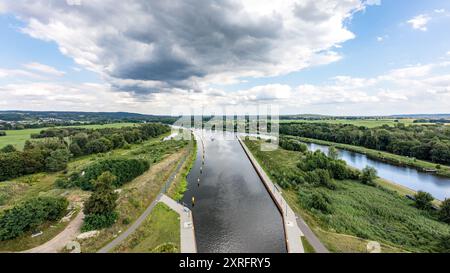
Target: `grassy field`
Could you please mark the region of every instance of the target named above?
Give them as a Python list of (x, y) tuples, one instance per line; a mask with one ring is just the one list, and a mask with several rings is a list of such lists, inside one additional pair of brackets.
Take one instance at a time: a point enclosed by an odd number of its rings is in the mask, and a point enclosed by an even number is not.
[(415, 119), (353, 119), (355, 120), (349, 119), (322, 119), (320, 120), (280, 120), (280, 123), (290, 123), (294, 122), (309, 123), (321, 123), (344, 124), (351, 124), (357, 126), (362, 126), (370, 128), (382, 126), (382, 125), (395, 126), (395, 124), (402, 123), (406, 125), (418, 124), (420, 123), (413, 123)]
[[(450, 234), (450, 226), (435, 220), (433, 216), (427, 212), (419, 210), (412, 206), (412, 202), (392, 190), (387, 189), (381, 186), (373, 187), (362, 184), (358, 181), (337, 181), (337, 190), (332, 190), (322, 187), (316, 187), (306, 184), (299, 185), (295, 188), (285, 189), (283, 191), (285, 198), (293, 209), (302, 216), (322, 242), (333, 252), (366, 252), (367, 241), (374, 240), (380, 242), (383, 252), (432, 252), (437, 251), (436, 246), (443, 236)], [(255, 141), (244, 141), (269, 175), (275, 172), (289, 168), (295, 168), (297, 163), (301, 160), (301, 153), (280, 149), (269, 152), (259, 151), (259, 143)], [(326, 214), (314, 209), (310, 209), (306, 204), (313, 193), (320, 193), (330, 201), (331, 213)]]
[(363, 147), (326, 141), (308, 138), (301, 137), (287, 136), (288, 137), (297, 139), (301, 141), (331, 146), (333, 146), (337, 148), (351, 151), (367, 155), (370, 158), (378, 160), (400, 166), (407, 166), (419, 169), (420, 170), (435, 170), (439, 175), (443, 176), (450, 177), (450, 166), (440, 164), (440, 169), (437, 168), (437, 164), (430, 162), (417, 159), (410, 157), (403, 156), (381, 151), (371, 149)]
[(159, 252), (179, 252), (180, 248), (180, 219), (178, 213), (172, 210), (166, 205), (162, 203), (158, 203), (142, 225), (120, 245), (113, 250), (113, 252), (125, 253), (128, 252), (140, 253)]
[[(36, 134), (43, 130), (48, 129), (49, 128), (38, 128), (36, 129), (12, 130), (6, 130), (6, 136), (0, 137), (0, 148), (10, 144), (14, 145), (17, 149), (22, 150), (26, 140), (30, 139), (32, 134)], [(119, 128), (127, 126), (132, 126), (136, 124), (132, 123), (110, 123), (112, 124), (98, 125), (71, 126), (70, 128), (74, 127), (83, 128), (97, 129), (102, 128)], [(56, 127), (59, 128), (65, 128), (63, 127)]]

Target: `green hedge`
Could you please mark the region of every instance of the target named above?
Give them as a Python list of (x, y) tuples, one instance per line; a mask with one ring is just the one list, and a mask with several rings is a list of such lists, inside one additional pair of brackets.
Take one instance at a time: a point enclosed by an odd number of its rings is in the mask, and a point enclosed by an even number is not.
[(72, 183), (80, 187), (84, 190), (93, 190), (93, 182), (103, 173), (108, 171), (116, 177), (113, 186), (119, 187), (126, 183), (131, 181), (135, 178), (139, 176), (149, 169), (150, 166), (148, 162), (144, 160), (134, 159), (108, 159), (89, 165), (84, 171), (84, 175), (73, 178), (71, 178), (76, 180)]

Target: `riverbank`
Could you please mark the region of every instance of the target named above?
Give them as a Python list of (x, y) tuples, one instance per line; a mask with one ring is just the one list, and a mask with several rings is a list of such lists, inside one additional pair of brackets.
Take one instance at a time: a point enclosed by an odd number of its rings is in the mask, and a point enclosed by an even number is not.
[(280, 191), (278, 190), (270, 179), (248, 149), (243, 141), (238, 137), (239, 142), (252, 164), (261, 180), (265, 186), (268, 192), (277, 206), (283, 219), (283, 224), (286, 243), (288, 253), (304, 253), (305, 251), (301, 239), (304, 235), (297, 225), (296, 216), (294, 212), (283, 197)]
[[(381, 252), (437, 252), (441, 250), (436, 247), (444, 235), (450, 234), (450, 226), (436, 220), (433, 216), (415, 208), (412, 201), (393, 191), (380, 187), (368, 186), (356, 180), (337, 180), (335, 190), (302, 183), (283, 189), (283, 195), (293, 210), (301, 216), (320, 240), (331, 252), (368, 252), (367, 246), (372, 241), (380, 242)], [(280, 184), (276, 177), (282, 178), (283, 174), (295, 170), (302, 157), (302, 153), (280, 149), (268, 152), (260, 151), (258, 141), (245, 141), (246, 145), (273, 181)], [(322, 196), (326, 200), (328, 208), (325, 212), (315, 208), (311, 207), (311, 198), (318, 195)]]
[(289, 135), (282, 135), (285, 137), (297, 139), (303, 142), (319, 144), (322, 145), (333, 146), (337, 148), (359, 153), (366, 155), (369, 158), (381, 161), (387, 163), (399, 166), (406, 166), (415, 168), (419, 170), (419, 171), (430, 172), (434, 174), (450, 178), (450, 166), (442, 165), (409, 157), (403, 156), (381, 151), (370, 149), (364, 147), (321, 140), (302, 137), (293, 136)]

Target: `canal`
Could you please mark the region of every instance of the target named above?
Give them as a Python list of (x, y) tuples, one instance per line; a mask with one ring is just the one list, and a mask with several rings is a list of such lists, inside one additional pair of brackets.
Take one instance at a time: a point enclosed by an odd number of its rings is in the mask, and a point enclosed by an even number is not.
[[(286, 247), (282, 217), (280, 213), (240, 145), (231, 133), (196, 130), (198, 151), (196, 162), (187, 177), (188, 183), (188, 189), (184, 196), (183, 201), (193, 212), (195, 232), (198, 252), (203, 253), (246, 253), (250, 252), (263, 253), (273, 253), (286, 252)], [(203, 166), (203, 146), (204, 145), (205, 158)], [(192, 197), (196, 199), (192, 206)]]
[[(419, 171), (416, 169), (408, 167), (398, 166), (391, 164), (368, 158), (366, 155), (342, 149), (338, 149), (340, 158), (347, 162), (347, 164), (356, 168), (362, 169), (366, 166), (372, 166), (377, 170), (379, 178), (380, 177), (416, 191), (422, 190), (428, 192), (438, 199), (443, 200), (450, 197), (450, 178), (443, 177), (429, 173)], [(319, 150), (327, 154), (329, 146), (312, 143), (306, 143), (311, 151)]]

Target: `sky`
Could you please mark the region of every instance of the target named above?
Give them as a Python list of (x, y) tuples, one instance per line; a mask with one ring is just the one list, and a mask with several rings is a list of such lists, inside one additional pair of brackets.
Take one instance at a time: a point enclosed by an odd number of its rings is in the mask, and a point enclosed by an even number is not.
[(206, 113), (251, 113), (260, 107), (268, 105), (278, 108), (281, 114), (369, 115), (450, 113), (450, 1), (424, 0), (219, 0), (127, 1), (99, 0), (0, 0), (0, 110), (123, 111), (150, 114), (177, 114), (188, 111), (202, 111)]

